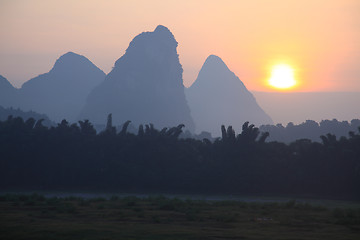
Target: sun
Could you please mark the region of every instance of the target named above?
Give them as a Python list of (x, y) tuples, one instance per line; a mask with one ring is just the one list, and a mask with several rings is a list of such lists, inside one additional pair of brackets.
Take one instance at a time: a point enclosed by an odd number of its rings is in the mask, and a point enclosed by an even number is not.
[(279, 64), (272, 67), (271, 77), (268, 81), (268, 84), (273, 87), (275, 88), (282, 89), (286, 89), (294, 87), (296, 84), (296, 82), (294, 78), (294, 71), (292, 67), (286, 64)]

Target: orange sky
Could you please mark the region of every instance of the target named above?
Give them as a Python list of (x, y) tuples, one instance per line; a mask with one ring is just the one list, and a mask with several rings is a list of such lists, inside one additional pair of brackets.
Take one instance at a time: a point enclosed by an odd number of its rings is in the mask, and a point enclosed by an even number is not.
[(111, 70), (115, 61), (122, 56), (132, 38), (144, 31), (153, 31), (158, 24), (166, 25), (173, 33), (179, 44), (178, 50), (184, 70), (184, 85), (189, 86), (196, 78), (197, 74), (208, 55), (215, 54), (222, 58), (229, 67), (244, 83), (250, 90), (267, 91), (275, 91), (266, 85), (266, 81), (270, 76), (271, 66), (280, 63), (290, 64), (295, 70), (295, 77), (299, 84), (293, 91), (360, 91), (360, 0), (255, 0), (251, 1), (229, 0), (219, 1), (169, 0), (163, 1), (105, 0), (0, 0), (0, 73), (18, 88), (24, 82), (42, 73), (48, 72), (58, 57), (69, 50), (85, 56), (107, 73)]

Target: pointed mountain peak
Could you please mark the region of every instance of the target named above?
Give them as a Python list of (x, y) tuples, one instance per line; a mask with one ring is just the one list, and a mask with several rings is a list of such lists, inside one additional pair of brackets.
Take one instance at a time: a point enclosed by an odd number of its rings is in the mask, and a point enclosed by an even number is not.
[(170, 30), (166, 27), (162, 25), (158, 25), (154, 31), (154, 33), (162, 34), (166, 35), (165, 34), (172, 36), (170, 37), (174, 37)]
[(236, 129), (241, 129), (244, 122), (248, 121), (256, 125), (273, 123), (271, 119), (260, 107), (251, 93), (247, 89), (241, 80), (229, 69), (221, 58), (211, 54), (206, 60), (201, 69), (196, 80), (186, 91), (186, 95), (194, 121), (197, 127), (197, 132), (206, 131), (210, 131), (215, 136), (220, 136), (221, 132), (219, 127), (223, 124), (232, 126)]
[(190, 114), (190, 110), (185, 98), (182, 74), (183, 70), (179, 60), (179, 56), (177, 50), (177, 43), (174, 36), (166, 27), (160, 25), (153, 31), (143, 32), (135, 37), (130, 43), (124, 55), (117, 60), (113, 69), (106, 77), (105, 81), (91, 92), (83, 111), (81, 119), (90, 119), (92, 122), (99, 123), (103, 122), (108, 113), (112, 113), (118, 124), (130, 120), (136, 125), (150, 122), (159, 127), (175, 126), (183, 122), (189, 130), (194, 130), (194, 124)]
[(159, 56), (167, 57), (162, 54), (171, 52), (177, 54), (176, 51), (178, 44), (174, 36), (168, 28), (162, 25), (158, 25), (154, 31), (143, 32), (135, 37), (130, 43), (127, 49), (125, 54), (115, 62), (115, 71), (117, 66), (129, 56), (133, 57), (135, 56), (139, 59), (146, 57), (154, 58), (159, 59)]
[(239, 82), (242, 86), (243, 84), (241, 81), (227, 66), (221, 58), (215, 55), (208, 56), (200, 70), (197, 78), (190, 88), (200, 88), (205, 85), (209, 87), (213, 87), (214, 90), (219, 88), (217, 87), (223, 87), (230, 86), (230, 89), (233, 84), (237, 84)]
[(162, 25), (158, 25), (154, 31), (154, 32), (165, 31), (170, 32), (170, 30), (166, 27)]
[(83, 56), (70, 51), (71, 52), (68, 52), (59, 57), (59, 59), (57, 59), (57, 62), (66, 61), (78, 59), (87, 59), (87, 58)]
[(227, 66), (221, 58), (215, 55), (209, 55), (205, 61), (203, 65), (203, 67), (208, 66), (213, 67), (217, 66), (215, 67), (225, 67), (227, 70), (228, 68)]
[(223, 60), (219, 57), (215, 55), (211, 54), (213, 55), (209, 55), (206, 60), (205, 62), (208, 61), (216, 61), (223, 62)]
[(176, 40), (175, 41), (175, 37), (171, 31), (166, 27), (162, 25), (158, 25), (154, 31), (153, 33), (155, 38), (157, 39), (157, 41), (165, 43), (165, 41), (169, 43), (175, 44), (174, 45), (176, 48), (178, 44)]

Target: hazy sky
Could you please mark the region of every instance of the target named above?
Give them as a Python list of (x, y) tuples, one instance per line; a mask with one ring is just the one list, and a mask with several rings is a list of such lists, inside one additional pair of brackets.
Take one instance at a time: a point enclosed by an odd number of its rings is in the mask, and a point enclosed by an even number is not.
[(167, 26), (173, 33), (179, 44), (178, 49), (181, 63), (184, 69), (184, 83), (187, 87), (194, 81), (203, 63), (208, 55), (215, 54), (221, 57), (250, 90), (273, 91), (264, 84), (270, 76), (271, 66), (280, 63), (286, 63), (294, 67), (296, 79), (299, 83), (295, 91), (360, 91), (360, 0), (226, 0), (222, 1), (168, 0), (156, 1), (142, 0), (0, 0), (0, 73), (17, 87), (31, 78), (49, 71), (57, 58), (69, 50), (85, 56), (107, 73), (111, 70), (115, 61), (123, 55), (133, 37), (144, 31), (152, 31), (160, 24)]

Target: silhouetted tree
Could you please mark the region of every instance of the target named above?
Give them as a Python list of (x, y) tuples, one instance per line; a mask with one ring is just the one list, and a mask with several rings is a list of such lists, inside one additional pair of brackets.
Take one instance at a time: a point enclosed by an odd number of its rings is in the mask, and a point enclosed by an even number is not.
[(110, 113), (107, 118), (107, 122), (106, 126), (105, 131), (106, 134), (110, 134), (115, 135), (116, 133), (116, 129), (112, 124), (112, 114)]
[(356, 198), (360, 198), (360, 129), (356, 132), (351, 132), (348, 137), (337, 138), (332, 133), (321, 136), (322, 143), (314, 142), (309, 139), (299, 139), (289, 144), (277, 142), (265, 142), (270, 133), (260, 131), (253, 125), (245, 122), (240, 134), (236, 135), (232, 127), (221, 126), (223, 137), (212, 142), (207, 139), (202, 140), (178, 138), (185, 125), (181, 124), (175, 127), (164, 128), (160, 131), (151, 124), (145, 125), (145, 132), (141, 124), (137, 136), (126, 131), (130, 121), (124, 124), (119, 134), (97, 134), (89, 120), (81, 121), (77, 124), (70, 124), (65, 119), (55, 127), (47, 128), (42, 126), (41, 122), (30, 119), (24, 122), (22, 118), (8, 116), (6, 121), (0, 121), (0, 190), (10, 189), (69, 190), (101, 190), (132, 191), (208, 193), (215, 194), (227, 193), (250, 194), (289, 194)]
[(131, 122), (132, 121), (127, 120), (129, 121), (127, 121), (123, 124), (121, 132), (118, 134), (123, 136), (126, 135), (127, 129), (129, 125)]
[(142, 123), (140, 126), (139, 124), (138, 135), (140, 137), (144, 136), (144, 129)]
[(89, 121), (90, 120), (85, 120), (83, 121), (79, 121), (80, 128), (80, 132), (84, 135), (96, 135), (96, 131), (93, 126)]

